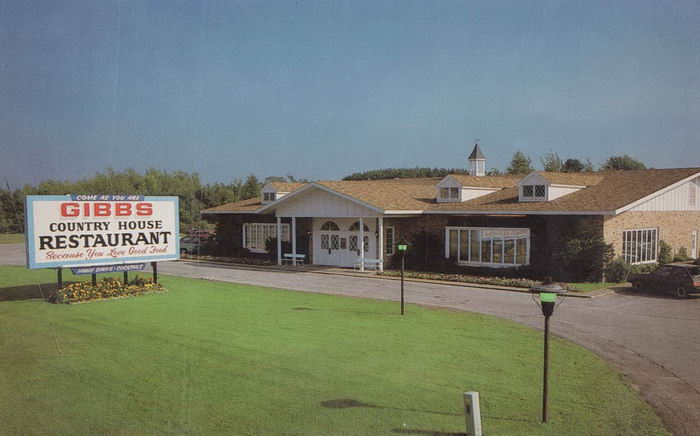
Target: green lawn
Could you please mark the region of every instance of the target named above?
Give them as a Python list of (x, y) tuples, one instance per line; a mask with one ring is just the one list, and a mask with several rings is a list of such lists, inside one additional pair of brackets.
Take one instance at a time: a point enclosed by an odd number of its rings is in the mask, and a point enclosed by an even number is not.
[(24, 238), (22, 234), (14, 234), (0, 233), (0, 244), (24, 243)]
[(630, 286), (629, 283), (624, 282), (622, 283), (600, 282), (595, 282), (591, 283), (585, 282), (580, 283), (568, 283), (569, 286), (574, 287), (576, 291), (585, 292), (589, 292), (598, 290), (602, 289), (618, 287), (623, 286)]
[[(53, 271), (29, 271), (19, 267), (0, 267), (0, 421), (3, 434), (211, 434), (366, 435), (381, 434), (454, 435), (464, 431), (462, 391), (475, 390), (481, 392), (483, 425), (487, 435), (666, 434), (657, 417), (618, 373), (586, 350), (559, 339), (552, 343), (550, 424), (540, 424), (542, 334), (521, 325), (486, 316), (408, 305), (406, 316), (400, 317), (396, 303), (285, 291), (209, 281), (161, 277), (170, 292), (117, 300), (74, 305), (45, 305), (35, 298), (38, 282), (46, 292), (54, 278)], [(52, 323), (62, 352), (58, 353)]]

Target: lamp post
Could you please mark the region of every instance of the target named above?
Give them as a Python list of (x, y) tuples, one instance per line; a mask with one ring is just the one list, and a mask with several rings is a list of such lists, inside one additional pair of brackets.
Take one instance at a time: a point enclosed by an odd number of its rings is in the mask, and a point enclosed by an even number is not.
[(397, 245), (397, 249), (401, 254), (401, 311), (401, 315), (404, 315), (404, 277), (405, 259), (405, 255), (407, 248), (407, 243), (403, 242)]
[(547, 423), (548, 384), (549, 343), (549, 320), (558, 304), (556, 302), (559, 297), (559, 305), (566, 294), (567, 290), (558, 284), (552, 282), (551, 277), (546, 277), (544, 282), (530, 289), (529, 292), (533, 294), (534, 300), (534, 293), (538, 295), (540, 307), (545, 318), (544, 329), (544, 352), (543, 375), (543, 384), (542, 423)]

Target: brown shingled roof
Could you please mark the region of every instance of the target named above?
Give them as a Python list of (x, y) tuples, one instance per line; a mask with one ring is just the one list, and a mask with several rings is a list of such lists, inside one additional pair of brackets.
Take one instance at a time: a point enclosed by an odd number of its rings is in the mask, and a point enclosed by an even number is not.
[(260, 197), (254, 197), (254, 198), (243, 200), (214, 207), (202, 210), (200, 213), (208, 214), (227, 213), (253, 213), (262, 206)]
[[(553, 183), (587, 187), (548, 202), (519, 202), (517, 184), (522, 177), (514, 176), (485, 176), (451, 175), (465, 186), (473, 186), (503, 188), (495, 192), (464, 202), (438, 203), (435, 198), (435, 187), (441, 179), (431, 178), (375, 180), (353, 181), (322, 181), (316, 183), (325, 188), (351, 197), (382, 210), (401, 211), (424, 211), (428, 213), (470, 212), (543, 213), (599, 213), (615, 211), (695, 174), (700, 174), (700, 168), (662, 169), (592, 173), (538, 173)], [(253, 212), (262, 206), (259, 197), (204, 210), (203, 213), (240, 213)]]
[(270, 182), (270, 186), (271, 185), (279, 192), (285, 192), (289, 193), (307, 184), (306, 183), (290, 182)]
[(470, 211), (545, 212), (566, 212), (570, 213), (581, 212), (605, 212), (614, 211), (635, 202), (677, 182), (700, 172), (700, 168), (687, 168), (683, 169), (661, 169), (609, 172), (599, 173), (602, 177), (598, 183), (548, 202), (518, 202), (518, 191), (516, 187), (506, 189), (461, 203), (437, 203), (425, 209), (451, 211), (466, 210)]
[(566, 173), (552, 172), (538, 171), (537, 174), (538, 174), (551, 183), (564, 185), (585, 186), (590, 186), (599, 183), (604, 177), (606, 173), (596, 172)]
[(450, 174), (449, 176), (459, 182), (462, 186), (467, 187), (499, 188), (506, 188), (514, 186), (521, 180), (523, 176), (515, 175), (493, 176), (476, 176), (460, 174)]

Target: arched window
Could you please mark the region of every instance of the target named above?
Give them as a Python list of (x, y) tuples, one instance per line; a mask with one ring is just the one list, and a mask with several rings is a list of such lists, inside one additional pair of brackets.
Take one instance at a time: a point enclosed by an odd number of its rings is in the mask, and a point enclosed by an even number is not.
[[(359, 231), (359, 221), (357, 221), (352, 224), (349, 229), (351, 231)], [(365, 224), (363, 224), (364, 233), (365, 232), (370, 232), (370, 231), (369, 227)]]
[(340, 231), (339, 227), (335, 222), (331, 221), (327, 221), (321, 226), (321, 230), (328, 231)]

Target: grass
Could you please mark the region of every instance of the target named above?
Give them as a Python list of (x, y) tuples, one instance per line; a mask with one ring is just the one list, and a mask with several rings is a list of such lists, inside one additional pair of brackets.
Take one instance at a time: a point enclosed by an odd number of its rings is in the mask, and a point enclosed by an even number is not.
[[(36, 299), (38, 282), (46, 292), (55, 278), (52, 271), (29, 271), (19, 267), (0, 267), (0, 421), (5, 434), (223, 434), (356, 435), (383, 434), (454, 435), (464, 431), (461, 393), (472, 389), (481, 393), (484, 432), (489, 435), (667, 434), (649, 407), (617, 372), (589, 352), (558, 338), (551, 343), (550, 423), (540, 424), (542, 334), (521, 325), (487, 316), (408, 305), (406, 317), (398, 316), (396, 303), (270, 289), (252, 286), (161, 276), (168, 293), (76, 305), (47, 305)], [(63, 280), (75, 280), (68, 272)]]
[(629, 286), (629, 283), (625, 282), (621, 283), (601, 282), (582, 282), (580, 283), (568, 283), (569, 287), (573, 288), (577, 291), (582, 292), (589, 292), (598, 290), (603, 289), (624, 286)]
[(5, 244), (22, 243), (24, 242), (24, 238), (22, 234), (16, 234), (0, 233), (0, 244)]

